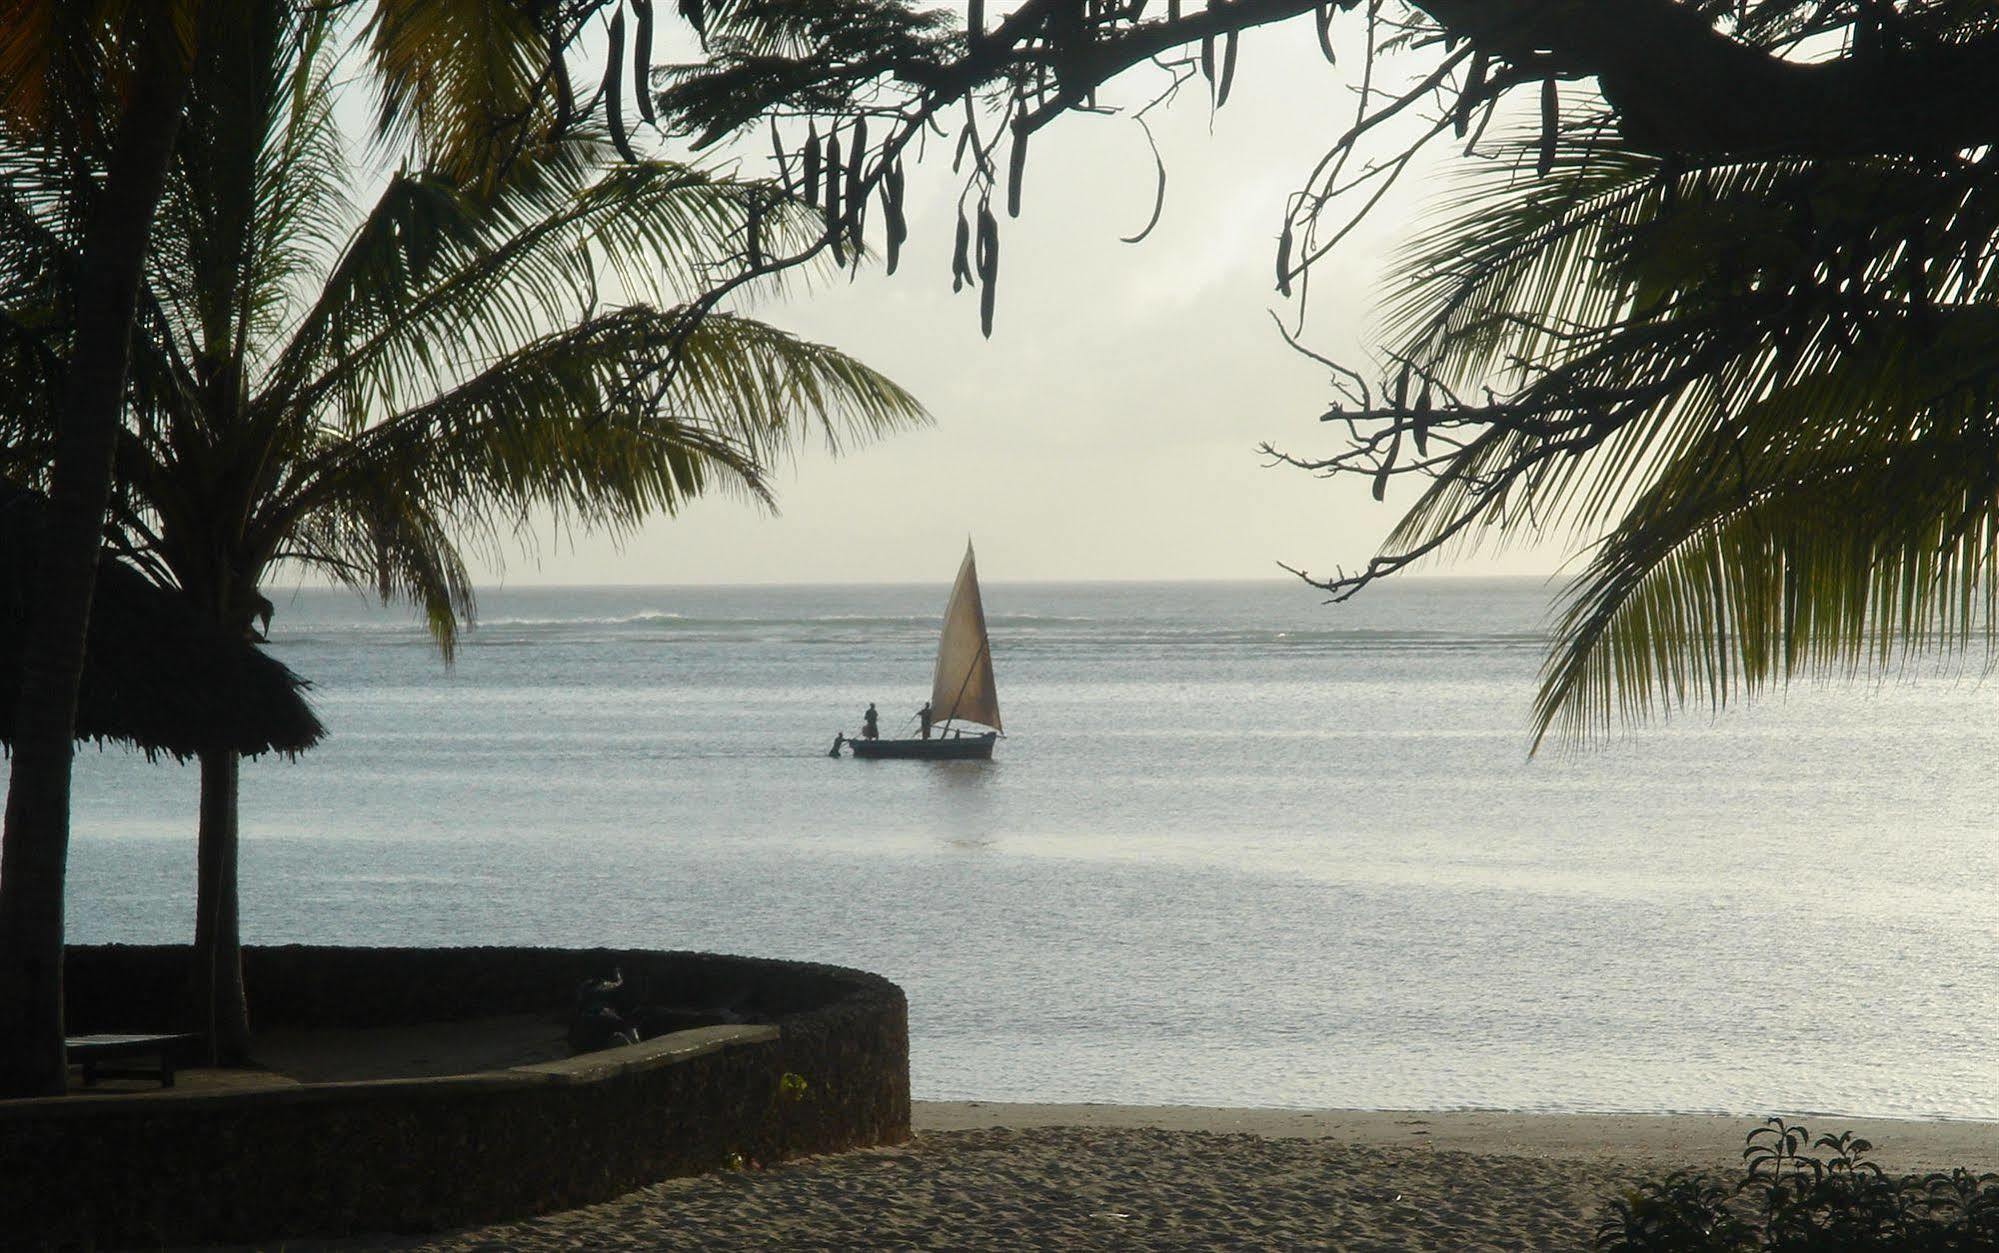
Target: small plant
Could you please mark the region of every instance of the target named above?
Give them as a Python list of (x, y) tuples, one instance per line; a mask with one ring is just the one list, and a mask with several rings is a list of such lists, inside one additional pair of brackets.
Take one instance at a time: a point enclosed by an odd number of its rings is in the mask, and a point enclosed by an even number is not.
[(1693, 1172), (1681, 1171), (1662, 1181), (1631, 1189), (1609, 1203), (1610, 1215), (1597, 1228), (1595, 1247), (1607, 1253), (1648, 1253), (1672, 1249), (1678, 1253), (1726, 1253), (1757, 1248), (1752, 1230), (1727, 1208), (1732, 1190)]
[(792, 1072), (786, 1072), (780, 1077), (777, 1087), (777, 1096), (780, 1101), (796, 1103), (810, 1098), (810, 1085), (802, 1076)]
[(1872, 1144), (1848, 1132), (1811, 1138), (1808, 1128), (1773, 1118), (1745, 1136), (1745, 1176), (1731, 1187), (1687, 1171), (1633, 1189), (1609, 1203), (1610, 1214), (1597, 1229), (1595, 1245), (1602, 1253), (1762, 1251), (1766, 1253), (1854, 1253), (1871, 1250), (1941, 1253), (1946, 1250), (1999, 1250), (1999, 1174), (1973, 1175), (1964, 1170), (1892, 1177), (1867, 1158)]

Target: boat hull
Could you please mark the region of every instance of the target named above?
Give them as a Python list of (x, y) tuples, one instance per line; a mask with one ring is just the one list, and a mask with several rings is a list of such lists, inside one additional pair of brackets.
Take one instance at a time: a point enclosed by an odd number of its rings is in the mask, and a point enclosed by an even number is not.
[(850, 739), (846, 741), (855, 757), (865, 759), (962, 760), (991, 760), (998, 733), (988, 732), (983, 734), (919, 739)]

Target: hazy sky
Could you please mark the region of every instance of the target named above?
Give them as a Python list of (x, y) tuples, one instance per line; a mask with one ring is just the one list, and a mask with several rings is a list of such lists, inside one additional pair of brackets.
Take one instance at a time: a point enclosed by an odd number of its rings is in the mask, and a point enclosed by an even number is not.
[[(732, 497), (709, 498), (617, 545), (602, 537), (567, 536), (505, 566), (506, 583), (947, 581), (970, 534), (988, 580), (1279, 577), (1278, 559), (1319, 572), (1364, 562), (1399, 511), (1371, 500), (1364, 480), (1322, 482), (1295, 470), (1266, 468), (1255, 449), (1265, 439), (1299, 453), (1334, 450), (1335, 431), (1315, 421), (1331, 397), (1321, 369), (1280, 342), (1267, 311), (1286, 307), (1273, 289), (1273, 253), (1284, 201), (1350, 115), (1357, 52), (1335, 70), (1321, 59), (1308, 20), (1245, 34), (1230, 103), (1212, 116), (1200, 81), (1152, 118), (1169, 177), (1161, 224), (1141, 245), (1119, 242), (1144, 224), (1153, 203), (1153, 157), (1130, 119), (1071, 115), (1035, 136), (1020, 219), (1002, 222), (998, 309), (992, 340), (979, 336), (976, 292), (951, 293), (949, 262), (958, 179), (949, 172), (947, 143), (909, 173), (910, 239), (896, 277), (872, 268), (754, 310), (759, 316), (847, 350), (912, 390), (934, 412), (937, 425), (832, 459), (817, 449), (777, 474), (778, 515)], [(1379, 265), (1435, 181), (1390, 200), (1315, 275), (1307, 343), (1340, 359), (1362, 360)], [(1452, 567), (1469, 572), (1550, 569), (1553, 556), (1532, 553)], [(1150, 71), (1125, 80), (1149, 97), (1163, 80)]]

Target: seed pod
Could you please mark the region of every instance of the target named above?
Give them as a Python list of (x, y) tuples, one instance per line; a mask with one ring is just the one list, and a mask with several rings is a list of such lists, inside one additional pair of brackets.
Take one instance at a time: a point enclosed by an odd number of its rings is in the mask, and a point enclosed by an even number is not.
[(1289, 267), (1290, 257), (1294, 243), (1292, 222), (1287, 218), (1280, 236), (1276, 261), (1276, 273), (1277, 289), (1280, 294), (1287, 297), (1291, 294)]
[(1559, 127), (1559, 101), (1556, 80), (1551, 77), (1543, 81), (1541, 95), (1542, 130), (1539, 155), (1537, 162), (1537, 174), (1543, 178), (1551, 173), (1554, 165)]
[(970, 226), (961, 209), (958, 219), (954, 243), (952, 289), (955, 294), (973, 277), (970, 260)]
[(1373, 499), (1378, 502), (1384, 499), (1386, 486), (1393, 467), (1400, 443), (1400, 431), (1392, 437), (1389, 450), (1374, 477), (1372, 488)]
[(1238, 33), (1230, 30), (1225, 36), (1222, 67), (1217, 94), (1216, 103), (1217, 108), (1225, 104), (1229, 94), (1235, 71), (1238, 42)]
[(1201, 66), (1204, 77), (1212, 86), (1215, 78), (1215, 57), (1214, 40), (1212, 35), (1204, 35), (1201, 42)]
[(647, 124), (656, 125), (657, 119), (650, 93), (651, 52), (653, 32), (653, 15), (652, 0), (631, 0), (636, 19), (635, 36), (632, 73), (634, 92), (640, 114)]
[(866, 205), (864, 177), (867, 154), (867, 131), (865, 119), (857, 119), (846, 171), (846, 181), (843, 202), (854, 247), (858, 253), (862, 247), (862, 228)]
[(780, 184), (788, 197), (795, 194), (787, 159), (774, 115), (770, 121), (770, 132), (774, 164), (777, 168)]
[(1452, 122), (1455, 138), (1466, 139), (1469, 129), (1471, 113), (1483, 93), (1487, 64), (1487, 55), (1481, 50), (1475, 50), (1468, 69), (1465, 82), (1454, 105)]
[(837, 134), (830, 133), (827, 140), (823, 180), (823, 211), (835, 265), (845, 266), (845, 254), (842, 237), (844, 233), (841, 215), (841, 195), (843, 171)]
[(981, 283), (990, 282), (996, 276), (998, 240), (997, 235), (997, 221), (991, 211), (989, 201), (982, 200), (978, 208), (975, 261), (977, 276)]
[(1323, 55), (1329, 64), (1337, 65), (1337, 56), (1331, 38), (1330, 30), (1333, 14), (1332, 6), (1320, 3), (1315, 10), (1315, 20), (1319, 45)]
[(892, 275), (898, 266), (900, 246), (907, 237), (907, 227), (903, 209), (903, 174), (898, 161), (884, 169), (880, 190), (884, 213), (886, 244), (886, 272)]
[(552, 38), (550, 44), (550, 60), (548, 68), (556, 95), (557, 111), (554, 129), (559, 133), (567, 129), (575, 118), (576, 104), (574, 90), (565, 61), (559, 49)]
[(1028, 143), (1029, 131), (1023, 118), (1017, 118), (1012, 125), (1013, 141), (1010, 152), (1007, 187), (1007, 211), (1010, 218), (1017, 218), (1020, 212), (1021, 198), (1021, 186)]
[(761, 268), (763, 261), (760, 237), (761, 218), (763, 207), (760, 200), (752, 199), (749, 203), (746, 216), (746, 252), (749, 266), (753, 269)]
[(802, 197), (809, 202), (816, 202), (819, 195), (819, 182), (822, 162), (820, 140), (816, 132), (816, 126), (808, 121), (808, 140), (803, 154)]
[(982, 200), (978, 215), (978, 271), (981, 288), (981, 327), (983, 336), (990, 338), (992, 331), (999, 247), (996, 220), (990, 210), (989, 204)]
[(971, 130), (969, 124), (961, 129), (954, 153), (951, 168), (954, 174), (960, 172), (963, 160), (971, 144)]
[(1411, 373), (1410, 367), (1405, 363), (1398, 375), (1392, 389), (1391, 398), (1396, 409), (1401, 410), (1405, 409), (1408, 389)]
[(968, 7), (967, 28), (968, 46), (976, 44), (984, 33), (984, 7), (983, 0), (971, 0)]
[(615, 148), (626, 161), (635, 163), (639, 160), (629, 142), (622, 112), (622, 77), (624, 66), (624, 15), (621, 7), (613, 17), (608, 34), (609, 48), (603, 90), (610, 135)]
[(840, 222), (840, 208), (843, 173), (840, 144), (836, 133), (829, 133), (825, 150), (821, 203), (826, 220), (829, 226)]

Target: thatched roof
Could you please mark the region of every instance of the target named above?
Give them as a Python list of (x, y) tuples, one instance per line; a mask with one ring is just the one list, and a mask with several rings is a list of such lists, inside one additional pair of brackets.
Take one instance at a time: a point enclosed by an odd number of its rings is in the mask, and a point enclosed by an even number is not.
[[(318, 743), (326, 731), (300, 692), (309, 684), (248, 641), (234, 639), (203, 618), (181, 597), (152, 583), (136, 569), (107, 555), (100, 562), (79, 696), (76, 738), (126, 741), (146, 751), (185, 758), (203, 749), (234, 749), (249, 756), (271, 751), (295, 753)], [(45, 505), (40, 495), (0, 480), (0, 742), (11, 743), (20, 684), (27, 607), (40, 592), (36, 557)]]

